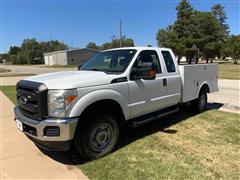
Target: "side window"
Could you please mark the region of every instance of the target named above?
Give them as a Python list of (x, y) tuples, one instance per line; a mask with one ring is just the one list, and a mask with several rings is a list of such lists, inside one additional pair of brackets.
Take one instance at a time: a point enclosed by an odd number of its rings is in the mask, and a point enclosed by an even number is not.
[(158, 74), (162, 72), (160, 64), (158, 55), (156, 51), (152, 50), (143, 50), (145, 51), (141, 51), (136, 60), (133, 66), (133, 68), (137, 68), (137, 65), (142, 63), (151, 62), (153, 64), (153, 68)]
[(169, 73), (174, 72), (176, 71), (175, 67), (174, 62), (171, 55), (169, 51), (161, 51), (166, 65), (167, 70)]

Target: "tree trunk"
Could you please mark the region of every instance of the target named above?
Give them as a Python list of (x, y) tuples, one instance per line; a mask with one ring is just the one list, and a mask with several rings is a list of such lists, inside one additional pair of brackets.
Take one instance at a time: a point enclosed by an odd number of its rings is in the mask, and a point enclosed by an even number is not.
[(206, 61), (207, 64), (209, 62), (209, 58), (207, 56)]
[(238, 64), (238, 60), (236, 59), (234, 59), (233, 62), (233, 64)]
[(196, 59), (196, 64), (198, 64), (199, 60), (199, 59), (198, 55)]

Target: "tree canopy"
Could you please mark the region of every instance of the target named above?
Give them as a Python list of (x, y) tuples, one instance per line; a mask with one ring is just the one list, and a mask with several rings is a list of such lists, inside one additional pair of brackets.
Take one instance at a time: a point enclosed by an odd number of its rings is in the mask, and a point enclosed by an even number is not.
[[(94, 42), (90, 42), (85, 46), (88, 48), (90, 48), (98, 50), (104, 50), (114, 48), (119, 48), (120, 46), (120, 38), (117, 38), (114, 36), (113, 35), (110, 42), (103, 43), (102, 45), (96, 45), (96, 43)], [(128, 38), (125, 36), (123, 36), (121, 40), (122, 47), (130, 47), (134, 46), (134, 40), (130, 38)]]
[(223, 6), (219, 4), (213, 5), (211, 12), (205, 12), (194, 10), (190, 3), (186, 0), (182, 0), (176, 8), (177, 12), (177, 15), (175, 23), (163, 29), (159, 29), (156, 36), (158, 46), (163, 46), (171, 48), (177, 56), (179, 61), (184, 55), (190, 64), (199, 51), (199, 56), (207, 60), (207, 63), (210, 58), (220, 57), (223, 49), (224, 44), (227, 40), (229, 36), (229, 28), (226, 22), (227, 17)]
[(20, 47), (14, 46), (10, 47), (7, 59), (14, 64), (40, 64), (44, 62), (43, 57), (43, 53), (55, 51), (64, 50), (68, 49), (68, 46), (62, 42), (60, 42), (57, 40), (52, 40), (39, 42), (34, 38), (30, 39), (24, 39)]
[(232, 35), (225, 43), (225, 45), (223, 47), (222, 55), (226, 57), (232, 57), (234, 60), (233, 64), (237, 64), (240, 59), (240, 35)]

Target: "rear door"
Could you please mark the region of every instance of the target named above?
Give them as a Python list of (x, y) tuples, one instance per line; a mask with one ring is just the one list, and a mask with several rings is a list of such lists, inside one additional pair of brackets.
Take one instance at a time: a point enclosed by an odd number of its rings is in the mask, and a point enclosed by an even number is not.
[(178, 104), (180, 100), (181, 96), (182, 81), (177, 62), (174, 55), (171, 51), (167, 50), (160, 50), (161, 57), (163, 60), (165, 68), (166, 74), (167, 75), (166, 78), (165, 82), (167, 87), (167, 96), (168, 106), (170, 106)]
[(145, 62), (151, 62), (154, 64), (156, 72), (157, 72), (156, 79), (152, 80), (142, 80), (144, 79), (133, 80), (129, 81), (129, 106), (131, 113), (131, 118), (137, 117), (142, 115), (145, 114), (156, 111), (167, 106), (169, 104), (168, 103), (165, 99), (167, 95), (167, 88), (164, 84), (164, 80), (162, 80), (166, 78), (166, 75), (162, 69), (162, 65), (160, 61), (159, 60), (159, 55), (157, 51), (153, 50), (144, 50), (139, 53), (139, 54), (133, 66), (132, 67), (132, 71), (135, 67), (137, 63), (136, 61)]

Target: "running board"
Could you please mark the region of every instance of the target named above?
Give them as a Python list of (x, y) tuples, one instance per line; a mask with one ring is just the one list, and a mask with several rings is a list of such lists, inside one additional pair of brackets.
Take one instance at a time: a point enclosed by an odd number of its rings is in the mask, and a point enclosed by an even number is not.
[(152, 113), (146, 117), (137, 118), (135, 118), (139, 120), (135, 120), (133, 123), (133, 127), (137, 127), (143, 125), (147, 123), (155, 120), (162, 117), (178, 112), (180, 108), (178, 107), (174, 107), (174, 109), (172, 108), (167, 110), (167, 109), (163, 112), (159, 111), (159, 114), (156, 114), (156, 112), (154, 113)]

